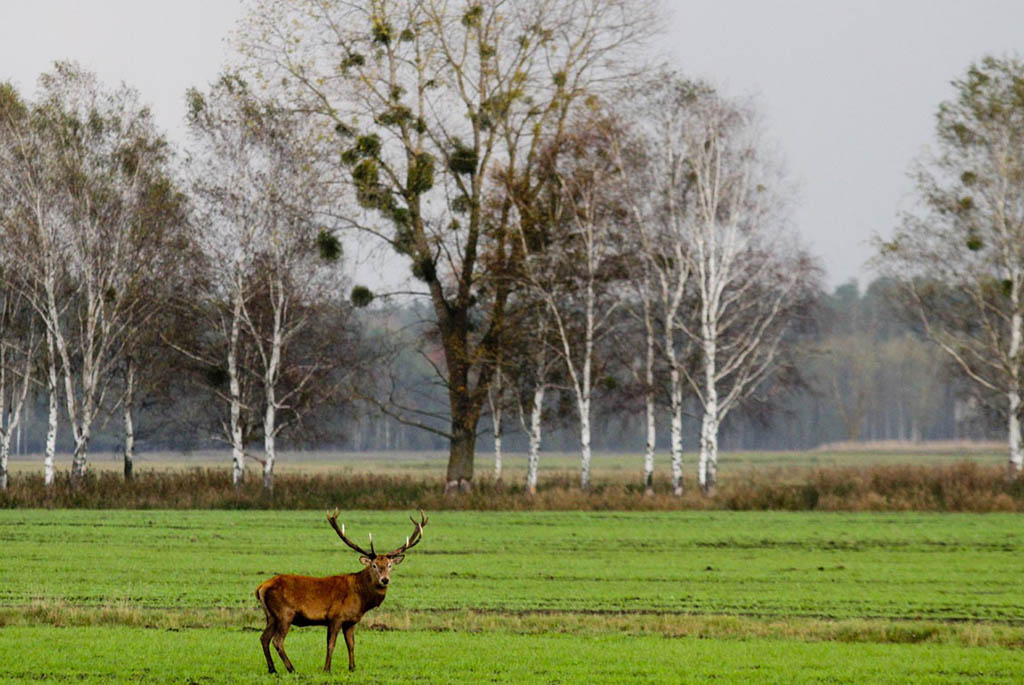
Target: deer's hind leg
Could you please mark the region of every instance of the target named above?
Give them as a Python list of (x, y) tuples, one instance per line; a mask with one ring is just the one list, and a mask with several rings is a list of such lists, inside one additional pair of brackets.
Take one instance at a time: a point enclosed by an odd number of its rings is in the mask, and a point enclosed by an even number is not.
[(272, 639), (273, 644), (286, 668), (289, 673), (294, 671), (293, 666), (285, 652), (283, 646), (284, 640), (290, 628), (293, 616), (288, 616), (277, 621), (276, 627)]
[(264, 610), (267, 624), (261, 636), (261, 643), (267, 663), (269, 673), (275, 673), (276, 671), (268, 646), (272, 642), (288, 672), (295, 671), (283, 648), (283, 642), (294, 619), (295, 613), (281, 606), (279, 602), (275, 602), (275, 594), (272, 590), (268, 598), (267, 591), (261, 587), (256, 593)]
[(276, 632), (276, 621), (268, 616), (267, 619), (267, 625), (260, 637), (263, 651), (268, 665), (268, 672), (272, 674), (277, 672), (269, 648), (271, 640)]
[(274, 614), (267, 605), (266, 595), (265, 597), (266, 589), (263, 585), (256, 590), (256, 595), (264, 611), (266, 623), (265, 628), (261, 635), (260, 640), (267, 664), (269, 673), (276, 673), (276, 669), (269, 648), (271, 640), (277, 631), (277, 620)]

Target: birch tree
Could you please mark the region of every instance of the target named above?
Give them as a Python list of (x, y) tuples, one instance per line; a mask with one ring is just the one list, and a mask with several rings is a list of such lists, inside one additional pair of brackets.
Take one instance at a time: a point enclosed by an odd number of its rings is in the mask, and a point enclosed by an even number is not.
[(508, 186), (519, 186), (520, 194), (538, 193), (541, 183), (533, 176), (542, 142), (564, 135), (568, 118), (584, 106), (587, 97), (624, 72), (618, 64), (631, 64), (630, 53), (653, 31), (653, 2), (616, 0), (490, 0), (450, 2), (435, 0), (331, 2), (267, 1), (257, 3), (242, 32), (242, 49), (257, 71), (297, 109), (315, 115), (335, 136), (327, 144), (344, 149), (340, 160), (349, 178), (350, 190), (366, 213), (346, 219), (408, 258), (412, 275), (422, 283), (431, 304), (444, 359), (440, 377), (448, 394), (449, 456), (446, 491), (468, 490), (471, 486), (477, 426), (492, 378), (514, 271), (512, 203), (503, 197)]
[[(233, 447), (234, 483), (240, 484), (244, 471), (242, 375), (248, 371), (258, 376), (262, 406), (263, 462), (263, 486), (266, 493), (273, 491), (273, 471), (277, 455), (276, 441), (286, 425), (281, 412), (295, 409), (299, 399), (337, 360), (308, 358), (299, 366), (289, 366), (288, 349), (297, 337), (307, 332), (316, 306), (338, 296), (341, 290), (340, 273), (332, 263), (340, 256), (338, 241), (317, 221), (324, 215), (321, 194), (324, 183), (322, 164), (309, 151), (309, 132), (300, 116), (286, 111), (270, 100), (256, 98), (241, 77), (227, 73), (207, 95), (195, 90), (189, 92), (190, 122), (196, 148), (192, 169), (197, 197), (202, 199), (203, 222), (208, 229), (204, 244), (219, 294), (223, 297), (227, 333), (226, 359), (229, 384), (230, 438)], [(238, 364), (245, 335), (259, 363), (245, 370)]]
[(84, 476), (92, 430), (111, 383), (111, 371), (119, 359), (133, 326), (143, 323), (131, 314), (135, 307), (133, 283), (153, 265), (147, 255), (161, 254), (144, 211), (149, 193), (166, 179), (167, 145), (154, 128), (149, 110), (139, 103), (137, 93), (125, 86), (112, 90), (103, 89), (92, 74), (71, 63), (57, 63), (53, 72), (42, 75), (39, 101), (29, 108), (30, 131), (19, 139), (19, 155), (37, 155), (17, 179), (27, 186), (19, 191), (27, 219), (10, 245), (27, 266), (28, 279), (24, 292), (45, 324), (52, 375), (54, 362), (59, 362), (65, 406), (75, 445), (72, 463), (72, 481)]
[[(258, 175), (265, 170), (249, 158), (258, 155), (258, 140), (251, 139), (243, 104), (248, 97), (246, 84), (226, 74), (208, 95), (194, 89), (189, 92), (191, 147), (189, 163), (192, 191), (196, 204), (196, 222), (203, 226), (200, 243), (209, 281), (207, 299), (200, 303), (203, 323), (220, 335), (213, 340), (202, 338), (200, 344), (183, 351), (210, 369), (222, 371), (228, 389), (221, 394), (221, 376), (214, 372), (206, 374), (215, 390), (226, 401), (228, 418), (223, 430), (232, 450), (232, 481), (237, 489), (244, 481), (248, 440), (255, 424), (256, 394), (250, 384), (248, 357), (257, 353), (243, 339), (245, 302), (254, 298), (257, 260), (260, 247), (257, 232), (265, 220), (259, 215), (267, 188)], [(259, 116), (258, 103), (252, 103), (252, 128), (260, 129), (255, 117)]]
[[(166, 343), (193, 363), (190, 382), (201, 396), (208, 394), (213, 402), (209, 412), (201, 412), (204, 418), (217, 417), (208, 422), (196, 421), (216, 439), (221, 439), (232, 448), (232, 483), (238, 489), (244, 484), (248, 444), (259, 439), (261, 422), (257, 411), (261, 403), (258, 382), (251, 370), (257, 365), (257, 354), (248, 337), (243, 335), (241, 287), (246, 280), (234, 273), (237, 265), (232, 262), (208, 263), (216, 254), (207, 252), (213, 247), (202, 240), (204, 272), (211, 277), (203, 289), (187, 293), (176, 302), (182, 318), (193, 322), (192, 330), (178, 340), (163, 339)], [(201, 207), (197, 209), (197, 217), (207, 229), (203, 234), (213, 238), (213, 224), (205, 219), (205, 212)], [(214, 240), (214, 246), (223, 244)]]
[(612, 330), (613, 317), (621, 302), (621, 294), (616, 291), (617, 281), (623, 281), (621, 220), (622, 216), (621, 177), (612, 157), (606, 152), (610, 139), (620, 134), (615, 119), (599, 116), (575, 122), (575, 132), (549, 149), (549, 168), (550, 197), (535, 206), (547, 208), (540, 216), (523, 203), (518, 208), (523, 218), (519, 230), (520, 249), (528, 256), (522, 269), (522, 278), (534, 297), (545, 304), (558, 344), (558, 348), (576, 404), (581, 457), (580, 488), (587, 489), (590, 485), (592, 408), (597, 359), (595, 353), (599, 341)]
[(529, 290), (520, 288), (516, 291), (508, 322), (513, 331), (505, 337), (501, 352), (502, 384), (509, 399), (510, 411), (514, 411), (528, 440), (525, 488), (528, 495), (535, 495), (537, 490), (545, 411), (545, 399), (549, 390), (559, 386), (558, 377), (560, 340), (553, 336), (550, 315), (544, 299), (531, 299)]
[[(545, 399), (547, 392), (552, 386), (551, 380), (555, 365), (559, 359), (557, 355), (553, 354), (550, 339), (550, 327), (546, 311), (542, 310), (536, 313), (537, 319), (535, 340), (540, 343), (531, 347), (532, 354), (527, 361), (525, 372), (520, 374), (520, 379), (528, 379), (523, 385), (520, 395), (527, 394), (525, 404), (521, 397), (518, 405), (520, 422), (528, 436), (528, 448), (525, 486), (528, 494), (535, 495), (537, 491), (539, 472), (540, 451), (542, 439)], [(529, 422), (525, 419), (529, 410)]]
[(922, 155), (914, 170), (920, 207), (906, 214), (890, 241), (879, 242), (878, 261), (885, 273), (901, 284), (904, 304), (920, 321), (930, 339), (946, 353), (981, 392), (1001, 397), (1009, 447), (1009, 471), (1018, 477), (1024, 467), (1024, 448), (1021, 437), (1024, 325), (1024, 62), (1017, 58), (984, 57), (953, 83), (955, 96), (938, 107), (935, 150)]
[(168, 382), (174, 371), (168, 367), (168, 348), (160, 340), (168, 329), (177, 326), (171, 319), (176, 314), (172, 303), (177, 292), (196, 293), (195, 280), (196, 253), (194, 227), (188, 220), (187, 198), (167, 169), (152, 169), (139, 198), (133, 230), (135, 237), (129, 266), (120, 282), (124, 324), (119, 355), (110, 369), (115, 378), (116, 399), (112, 404), (119, 406), (122, 431), (122, 460), (125, 481), (133, 479), (136, 442), (135, 412), (140, 401)]
[(544, 302), (529, 298), (529, 291), (518, 291), (511, 300), (506, 320), (507, 330), (495, 361), (495, 377), (489, 389), (489, 402), (494, 429), (495, 481), (500, 485), (503, 474), (503, 432), (506, 413), (514, 413), (528, 440), (527, 467), (525, 484), (528, 495), (536, 494), (543, 427), (543, 412), (545, 395), (553, 385), (552, 379), (559, 360), (557, 349), (553, 352), (548, 312)]
[[(654, 216), (651, 187), (653, 174), (644, 173), (649, 169), (647, 154), (654, 151), (645, 148), (642, 143), (631, 146), (619, 136), (612, 143), (610, 149), (622, 183), (628, 185), (626, 196), (629, 212), (625, 221), (632, 229), (638, 244), (633, 250), (641, 257), (630, 265), (630, 278), (636, 298), (627, 298), (634, 304), (628, 309), (641, 324), (645, 343), (642, 364), (642, 380), (631, 362), (627, 364), (631, 369), (633, 377), (642, 385), (645, 415), (645, 448), (643, 462), (643, 479), (646, 495), (652, 495), (657, 437), (657, 413), (656, 356), (658, 332), (656, 309), (655, 276), (655, 256), (647, 249)], [(634, 357), (633, 350), (625, 352), (627, 357)], [(626, 93), (633, 94), (629, 88)]]
[(636, 244), (635, 274), (646, 340), (645, 376), (647, 387), (645, 398), (647, 435), (644, 470), (646, 487), (650, 491), (653, 478), (655, 435), (655, 352), (659, 352), (667, 367), (670, 416), (670, 457), (673, 493), (678, 496), (683, 492), (682, 432), (685, 376), (684, 361), (689, 355), (692, 341), (683, 334), (681, 325), (692, 297), (688, 289), (693, 266), (690, 254), (694, 176), (689, 169), (691, 109), (700, 98), (709, 96), (712, 90), (706, 85), (689, 81), (668, 69), (662, 69), (653, 77), (624, 91), (618, 106), (629, 123), (628, 135), (614, 137), (610, 147), (624, 183), (629, 189), (625, 197)]
[[(8, 462), (12, 437), (18, 430), (31, 379), (37, 344), (36, 317), (18, 289), (19, 274), (17, 262), (7, 250), (0, 250), (0, 491), (8, 488)], [(6, 145), (0, 143), (0, 176), (19, 175), (12, 167), (20, 162), (16, 144), (11, 144), (20, 134), (27, 112), (12, 86), (0, 83), (0, 140), (7, 141)], [(0, 236), (9, 236), (19, 223), (19, 208), (9, 183), (0, 182)]]
[(685, 221), (688, 260), (696, 301), (694, 319), (679, 322), (700, 353), (699, 370), (686, 376), (702, 408), (698, 481), (705, 494), (714, 494), (717, 480), (718, 436), (722, 420), (769, 376), (779, 360), (781, 343), (793, 312), (811, 294), (816, 271), (812, 262), (787, 231), (785, 208), (788, 193), (784, 176), (764, 144), (753, 110), (711, 92), (700, 93), (687, 107), (684, 127), (685, 169), (692, 182), (693, 207)]
[(0, 490), (8, 489), (8, 463), (12, 440), (21, 425), (33, 378), (33, 373), (38, 359), (39, 339), (38, 320), (23, 296), (16, 289), (12, 272), (16, 265), (0, 262)]
[(502, 484), (503, 472), (503, 427), (505, 392), (505, 375), (502, 367), (503, 361), (500, 349), (498, 356), (495, 362), (494, 379), (492, 383), (488, 388), (488, 402), (492, 419), (493, 431), (494, 466), (494, 482), (499, 488)]
[[(67, 273), (61, 252), (62, 220), (59, 215), (59, 189), (56, 177), (49, 166), (51, 157), (44, 127), (32, 125), (38, 114), (31, 103), (23, 99), (10, 84), (1, 84), (0, 92), (0, 151), (2, 155), (0, 183), (5, 209), (3, 225), (4, 256), (8, 264), (16, 264), (5, 272), (5, 282), (25, 295), (43, 322), (44, 303), (50, 298), (67, 306), (65, 298)], [(56, 442), (59, 413), (59, 365), (53, 331), (45, 324), (45, 375), (48, 400), (47, 432), (44, 453), (44, 482), (48, 488), (54, 483)]]
[(643, 390), (645, 414), (645, 449), (643, 463), (643, 480), (646, 495), (654, 495), (655, 452), (657, 441), (657, 432), (656, 379), (655, 375), (657, 340), (658, 335), (654, 313), (653, 281), (650, 264), (645, 261), (640, 267), (641, 275), (637, 286), (640, 302), (640, 318), (642, 322), (645, 342), (643, 364)]

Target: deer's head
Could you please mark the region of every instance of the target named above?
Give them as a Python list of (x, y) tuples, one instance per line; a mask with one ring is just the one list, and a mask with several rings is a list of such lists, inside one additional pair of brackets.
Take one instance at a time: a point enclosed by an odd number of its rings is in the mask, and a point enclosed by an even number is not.
[(370, 534), (370, 547), (368, 551), (352, 542), (345, 534), (343, 524), (339, 526), (337, 519), (339, 513), (337, 509), (332, 513), (328, 514), (327, 519), (344, 543), (361, 554), (360, 561), (367, 569), (373, 582), (377, 588), (383, 590), (387, 588), (390, 582), (390, 573), (392, 569), (404, 560), (406, 551), (420, 542), (422, 538), (422, 530), (428, 521), (424, 514), (420, 511), (421, 519), (420, 523), (410, 517), (414, 525), (414, 531), (406, 540), (405, 544), (385, 554), (378, 554), (374, 551), (372, 534)]
[(394, 557), (387, 555), (380, 555), (372, 559), (366, 556), (361, 556), (359, 561), (369, 568), (371, 578), (376, 585), (380, 588), (385, 588), (389, 585), (391, 569), (396, 566), (404, 559), (404, 555), (400, 554)]

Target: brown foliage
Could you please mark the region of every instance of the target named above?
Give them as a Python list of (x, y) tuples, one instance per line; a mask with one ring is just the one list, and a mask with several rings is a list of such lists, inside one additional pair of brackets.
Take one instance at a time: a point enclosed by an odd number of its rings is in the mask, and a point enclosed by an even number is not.
[(220, 509), (324, 509), (337, 506), (347, 509), (508, 510), (677, 510), (681, 509), (764, 510), (1024, 512), (1024, 479), (1008, 479), (1004, 468), (962, 462), (949, 465), (883, 465), (792, 470), (750, 470), (734, 474), (720, 482), (717, 496), (708, 499), (691, 487), (681, 498), (672, 497), (670, 484), (664, 479), (654, 482), (657, 494), (645, 497), (642, 480), (596, 479), (588, 492), (579, 491), (576, 473), (555, 474), (542, 478), (536, 496), (527, 495), (521, 483), (505, 483), (501, 488), (486, 479), (478, 479), (473, 492), (456, 496), (444, 495), (442, 482), (426, 477), (362, 474), (279, 474), (272, 495), (265, 496), (257, 479), (250, 479), (238, 491), (232, 486), (229, 470), (199, 469), (170, 472), (141, 472), (129, 483), (114, 473), (90, 473), (75, 487), (64, 473), (48, 492), (40, 475), (13, 475), (8, 491), (0, 493), (0, 508), (20, 507)]

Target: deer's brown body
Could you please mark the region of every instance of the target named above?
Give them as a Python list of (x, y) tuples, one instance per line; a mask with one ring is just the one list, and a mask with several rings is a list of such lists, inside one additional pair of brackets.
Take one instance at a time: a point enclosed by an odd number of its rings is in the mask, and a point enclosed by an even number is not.
[(336, 523), (337, 511), (328, 520), (345, 543), (363, 555), (359, 560), (366, 566), (361, 572), (324, 577), (313, 577), (289, 574), (278, 575), (262, 583), (254, 592), (266, 615), (266, 627), (260, 637), (269, 672), (274, 674), (275, 668), (269, 648), (271, 641), (289, 673), (294, 670), (282, 644), (291, 626), (321, 625), (327, 627), (327, 648), (325, 670), (330, 671), (333, 652), (338, 633), (343, 631), (349, 658), (349, 670), (354, 670), (354, 629), (365, 613), (383, 603), (389, 585), (391, 569), (403, 560), (405, 550), (418, 543), (427, 520), (421, 515), (421, 523), (412, 520), (416, 528), (406, 544), (387, 554), (378, 555), (374, 552), (371, 539), (371, 551), (367, 552), (350, 541)]

